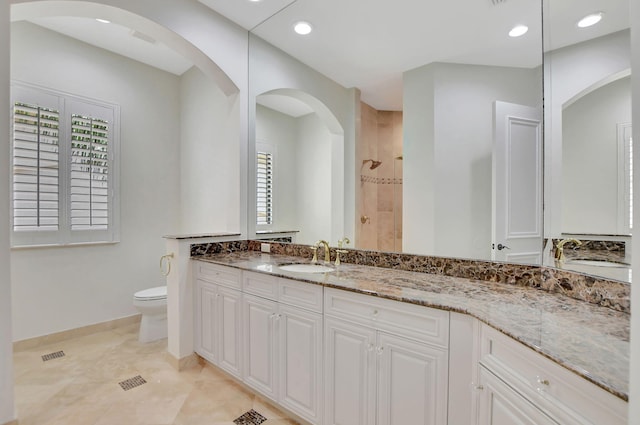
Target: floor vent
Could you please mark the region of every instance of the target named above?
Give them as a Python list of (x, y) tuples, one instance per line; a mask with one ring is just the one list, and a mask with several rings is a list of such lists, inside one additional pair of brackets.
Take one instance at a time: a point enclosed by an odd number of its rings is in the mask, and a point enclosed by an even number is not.
[(46, 361), (58, 358), (65, 356), (64, 352), (62, 351), (57, 351), (59, 352), (49, 353), (51, 354), (42, 355), (42, 360), (45, 361)]
[(119, 383), (119, 384), (125, 392), (126, 391), (135, 388), (144, 384), (148, 382), (139, 375), (132, 378), (130, 378)]
[(261, 424), (267, 420), (266, 418), (254, 410), (252, 409), (234, 420), (233, 422), (237, 425), (257, 425)]

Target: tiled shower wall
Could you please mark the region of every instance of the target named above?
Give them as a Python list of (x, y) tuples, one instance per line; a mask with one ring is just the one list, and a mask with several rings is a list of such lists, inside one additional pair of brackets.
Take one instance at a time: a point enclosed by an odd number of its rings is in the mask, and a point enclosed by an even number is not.
[[(402, 251), (402, 160), (395, 159), (402, 155), (402, 111), (379, 111), (361, 102), (361, 121), (360, 136), (356, 153), (357, 166), (359, 170), (356, 183), (357, 191), (357, 205), (356, 236), (358, 241), (357, 248), (387, 251)], [(372, 159), (383, 163), (374, 170), (370, 170), (371, 162), (362, 165), (362, 161)], [(363, 224), (361, 217), (369, 217)]]

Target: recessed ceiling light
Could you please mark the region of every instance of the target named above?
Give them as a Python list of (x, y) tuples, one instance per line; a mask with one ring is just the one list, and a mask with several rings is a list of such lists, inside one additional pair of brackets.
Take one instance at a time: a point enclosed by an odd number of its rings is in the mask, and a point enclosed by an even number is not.
[(294, 26), (294, 31), (298, 34), (302, 35), (306, 35), (310, 33), (312, 31), (312, 27), (310, 23), (303, 21), (299, 21), (301, 22), (297, 22)]
[(259, 2), (262, 0), (248, 0), (251, 2)]
[(97, 21), (101, 23), (107, 24), (111, 22), (110, 21), (105, 19), (100, 18), (96, 18), (96, 22)]
[(519, 37), (523, 35), (528, 32), (528, 27), (524, 25), (518, 25), (516, 26), (510, 30), (509, 35), (511, 37)]
[(601, 21), (601, 20), (603, 16), (603, 12), (596, 12), (598, 13), (593, 13), (588, 15), (583, 18), (577, 23), (578, 27), (583, 28), (585, 28), (596, 24)]

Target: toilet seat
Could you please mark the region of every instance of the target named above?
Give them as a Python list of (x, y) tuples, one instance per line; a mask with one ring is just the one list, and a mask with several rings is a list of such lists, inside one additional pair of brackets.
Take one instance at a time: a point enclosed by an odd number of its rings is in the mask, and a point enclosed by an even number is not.
[(160, 287), (155, 287), (139, 291), (134, 294), (134, 300), (143, 301), (166, 300), (167, 296), (167, 286), (158, 286)]

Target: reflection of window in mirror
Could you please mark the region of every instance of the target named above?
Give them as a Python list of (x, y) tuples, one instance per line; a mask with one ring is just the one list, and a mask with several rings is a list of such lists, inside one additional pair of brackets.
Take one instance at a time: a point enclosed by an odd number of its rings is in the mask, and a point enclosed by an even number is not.
[(274, 172), (274, 153), (275, 149), (273, 146), (263, 143), (256, 144), (256, 185), (257, 225), (262, 228), (273, 225), (273, 194)]

